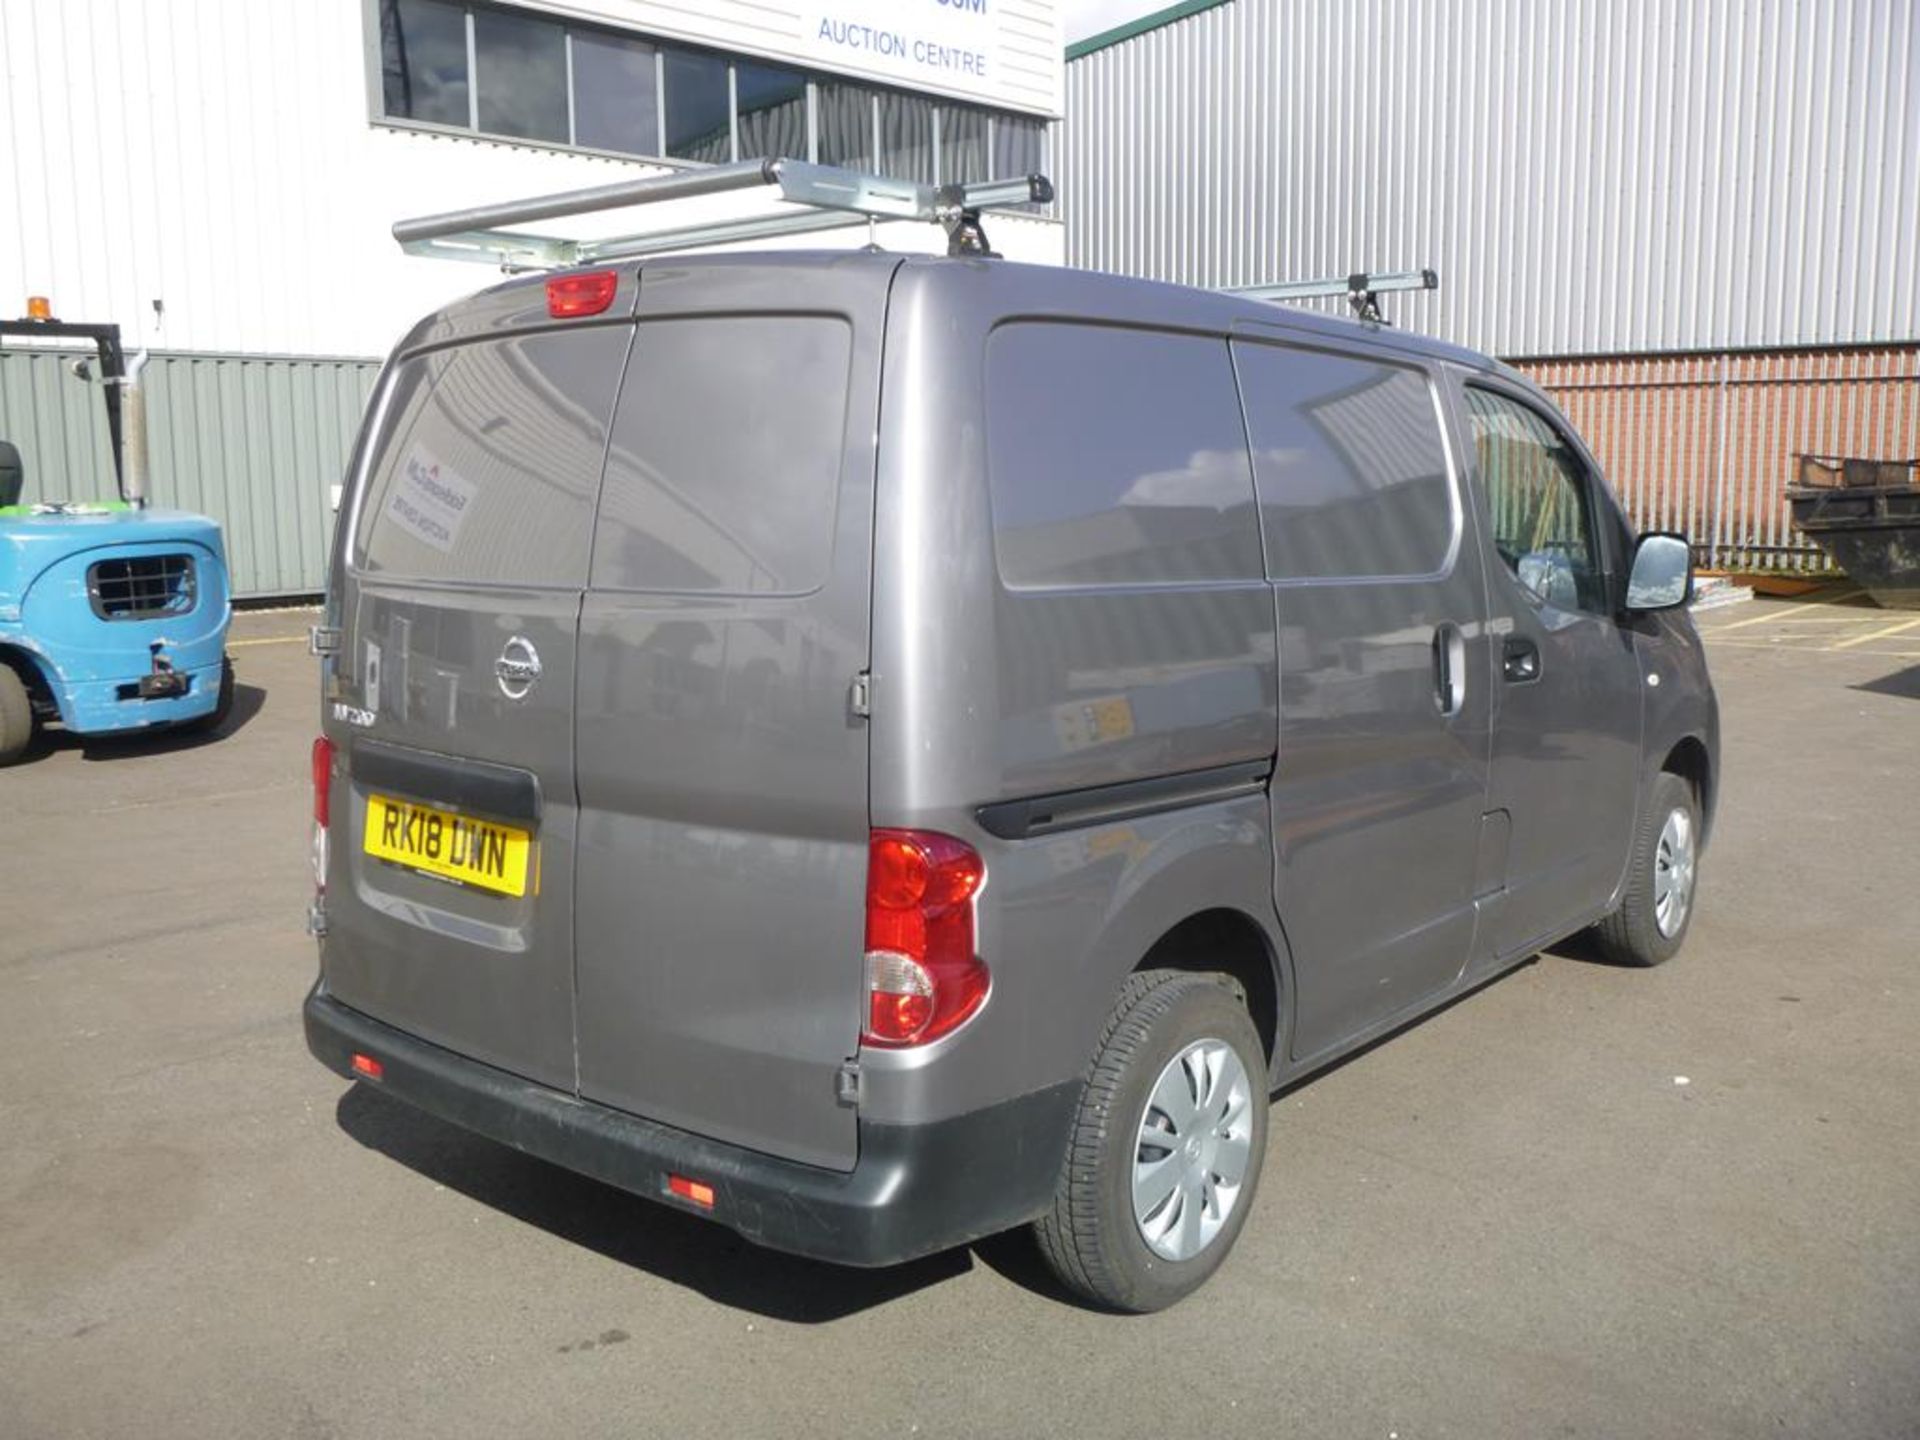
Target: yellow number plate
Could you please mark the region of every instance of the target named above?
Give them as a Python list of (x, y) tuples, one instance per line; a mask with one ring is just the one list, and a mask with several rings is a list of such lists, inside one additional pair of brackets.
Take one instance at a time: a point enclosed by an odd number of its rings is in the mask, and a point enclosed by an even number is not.
[(369, 796), (363, 848), (371, 856), (493, 892), (517, 897), (525, 895), (533, 840), (527, 831), (375, 794)]

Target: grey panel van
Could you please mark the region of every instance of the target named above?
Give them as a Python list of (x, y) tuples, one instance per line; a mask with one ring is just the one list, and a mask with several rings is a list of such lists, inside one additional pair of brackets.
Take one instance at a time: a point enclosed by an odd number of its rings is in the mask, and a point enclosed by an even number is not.
[(1689, 551), (1677, 536), (1635, 535), (1578, 435), (1528, 380), (1482, 356), (1384, 329), (1185, 288), (983, 259), (918, 259), (869, 252), (658, 259), (511, 281), (421, 321), (383, 371), (349, 474), (328, 588), (321, 733), (313, 757), (319, 978), (304, 1008), (309, 1047), (328, 1067), (446, 1120), (792, 1253), (883, 1266), (1028, 1223), (1065, 1284), (1101, 1306), (1150, 1311), (1191, 1292), (1223, 1261), (1256, 1199), (1271, 1093), (1582, 929), (1624, 963), (1663, 962), (1685, 939), (1719, 780), (1717, 707), (1691, 620)]

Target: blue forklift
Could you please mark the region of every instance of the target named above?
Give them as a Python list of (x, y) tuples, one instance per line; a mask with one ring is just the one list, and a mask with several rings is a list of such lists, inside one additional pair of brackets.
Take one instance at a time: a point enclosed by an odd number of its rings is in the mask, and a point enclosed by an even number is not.
[[(148, 499), (144, 404), (138, 382), (147, 352), (126, 364), (118, 325), (56, 321), (44, 300), (34, 299), (24, 320), (0, 320), (0, 344), (8, 337), (91, 342), (97, 354), (120, 501), (20, 503), (26, 477), (18, 449), (0, 435), (0, 768), (23, 757), (41, 726), (57, 721), (68, 733), (89, 737), (161, 728), (218, 729), (232, 708), (235, 681), (225, 647), (232, 609), (221, 528), (208, 517), (151, 507)], [(72, 366), (79, 378), (92, 379), (87, 360)]]

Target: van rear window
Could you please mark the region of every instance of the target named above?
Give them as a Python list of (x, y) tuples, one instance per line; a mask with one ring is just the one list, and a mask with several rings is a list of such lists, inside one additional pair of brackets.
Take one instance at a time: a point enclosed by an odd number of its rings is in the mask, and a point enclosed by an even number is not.
[(392, 378), (386, 441), (377, 456), (360, 514), (355, 562), (363, 570), (396, 578), (538, 587), (582, 587), (606, 442), (606, 424), (629, 333), (625, 326), (598, 326), (453, 347), (403, 361)]
[(1071, 323), (1016, 322), (995, 330), (987, 352), (989, 461), (997, 559), (1003, 582), (1014, 588), (1169, 584), (1261, 578), (1261, 561), (1248, 456), (1226, 341), (1217, 338)]
[(820, 587), (829, 572), (847, 415), (852, 336), (845, 319), (816, 315), (667, 318), (640, 324), (616, 416), (593, 554), (591, 583), (594, 589), (721, 593), (804, 593)]
[(1432, 384), (1421, 370), (1372, 358), (1262, 343), (1236, 342), (1234, 352), (1244, 398), (1270, 572), (1276, 580), (1413, 577), (1439, 573), (1452, 552), (1458, 516)]

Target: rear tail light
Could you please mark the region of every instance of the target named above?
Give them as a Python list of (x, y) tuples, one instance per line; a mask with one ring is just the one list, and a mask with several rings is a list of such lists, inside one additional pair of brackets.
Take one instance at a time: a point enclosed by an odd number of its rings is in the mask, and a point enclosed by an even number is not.
[(351, 1060), (351, 1068), (355, 1075), (377, 1081), (382, 1079), (384, 1074), (384, 1066), (379, 1060), (365, 1053), (354, 1053)]
[(325, 892), (328, 855), (328, 833), (330, 817), (330, 790), (335, 748), (330, 740), (323, 736), (314, 741), (311, 753), (311, 770), (313, 794), (313, 824), (311, 854), (316, 892)]
[(547, 307), (552, 318), (579, 318), (601, 314), (611, 306), (618, 288), (618, 273), (613, 270), (556, 275), (546, 282)]
[(957, 838), (926, 831), (876, 828), (870, 835), (866, 915), (866, 957), (868, 1012), (862, 1043), (885, 1047), (923, 1045), (956, 1029), (980, 1008), (989, 994), (989, 970), (975, 952), (974, 900), (985, 879), (985, 865), (978, 853)]

